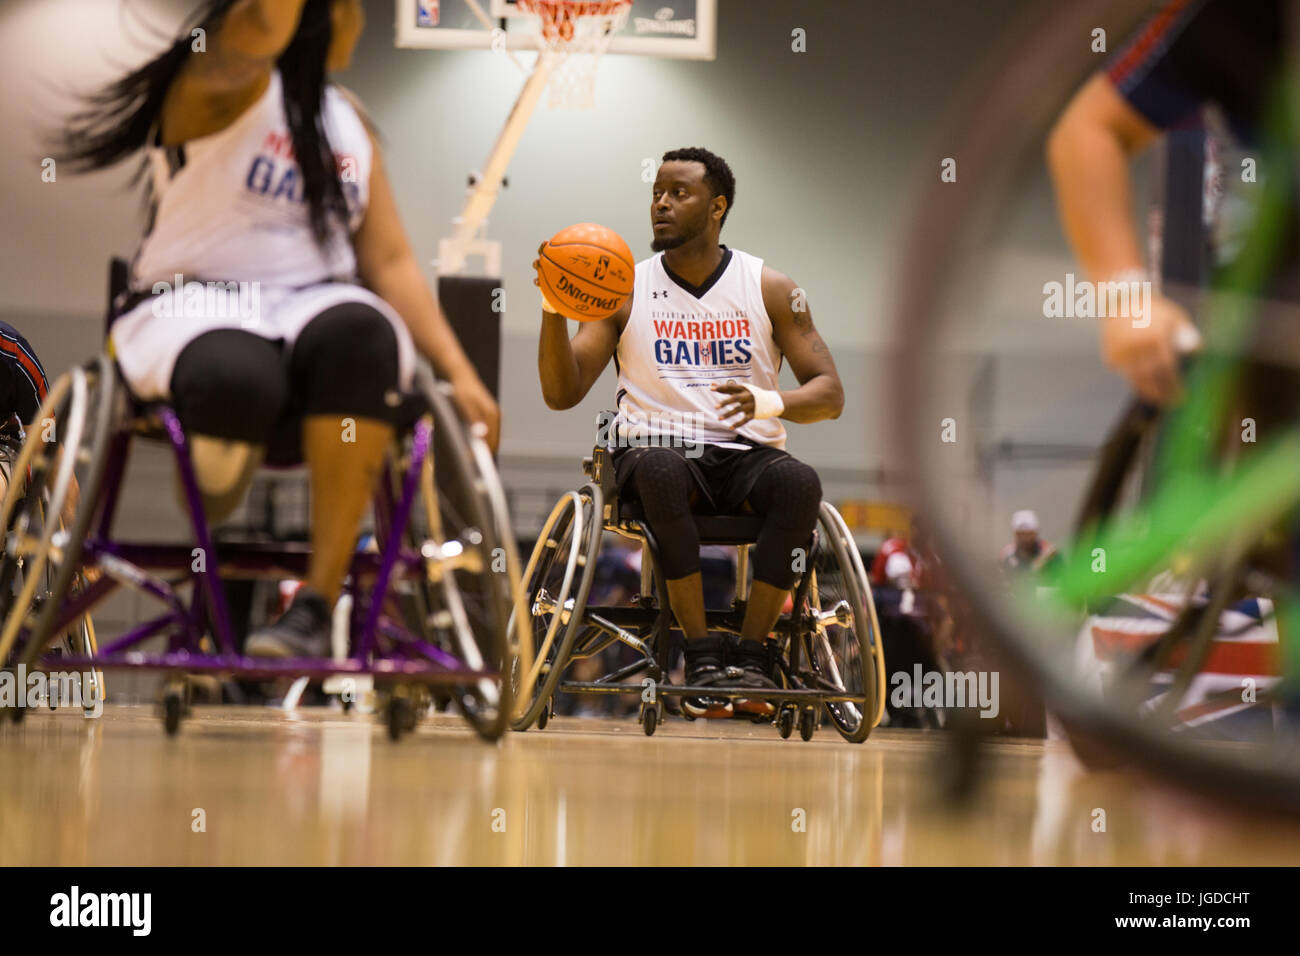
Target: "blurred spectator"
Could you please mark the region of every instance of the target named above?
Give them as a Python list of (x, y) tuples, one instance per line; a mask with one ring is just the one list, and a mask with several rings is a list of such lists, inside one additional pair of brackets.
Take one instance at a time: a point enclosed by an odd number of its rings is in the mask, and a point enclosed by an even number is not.
[[(900, 533), (896, 534), (891, 532), (881, 544), (872, 561), (869, 572), (871, 585), (884, 585), (890, 581), (887, 566), (891, 558), (897, 555), (905, 556), (911, 569), (913, 586), (923, 586), (924, 570), (924, 562), (907, 535)], [(902, 568), (901, 563), (895, 562), (895, 568)]]
[(1003, 571), (1010, 574), (1032, 573), (1037, 574), (1049, 567), (1057, 566), (1062, 560), (1061, 555), (1051, 543), (1041, 537), (1038, 517), (1033, 510), (1021, 510), (1013, 513), (1011, 525), (1015, 539), (1002, 550), (999, 560)]

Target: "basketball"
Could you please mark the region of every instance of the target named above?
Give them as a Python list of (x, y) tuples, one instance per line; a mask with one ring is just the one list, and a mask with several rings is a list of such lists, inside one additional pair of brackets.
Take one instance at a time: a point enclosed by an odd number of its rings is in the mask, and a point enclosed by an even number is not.
[(629, 246), (616, 232), (597, 224), (581, 223), (566, 228), (555, 234), (542, 248), (539, 258), (539, 275), (544, 295), (561, 314), (580, 321), (597, 321), (608, 317), (618, 311), (633, 290), (635, 264)]

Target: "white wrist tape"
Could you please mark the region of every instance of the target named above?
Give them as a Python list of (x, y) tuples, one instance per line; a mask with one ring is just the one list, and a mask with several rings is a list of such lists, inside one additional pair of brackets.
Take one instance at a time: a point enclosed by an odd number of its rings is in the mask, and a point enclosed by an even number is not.
[(543, 292), (541, 296), (542, 307), (543, 311), (553, 314), (559, 314), (557, 309), (553, 307)]
[(779, 392), (765, 389), (748, 383), (740, 383), (754, 396), (755, 406), (754, 419), (766, 419), (778, 417), (784, 410), (784, 402)]

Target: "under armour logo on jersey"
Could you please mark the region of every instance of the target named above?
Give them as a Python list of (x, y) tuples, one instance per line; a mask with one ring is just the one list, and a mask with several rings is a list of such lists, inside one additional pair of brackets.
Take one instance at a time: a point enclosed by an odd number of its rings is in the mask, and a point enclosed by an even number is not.
[(667, 298), (668, 294), (669, 294), (667, 290), (662, 291), (652, 291), (651, 295), (653, 299), (662, 298)]

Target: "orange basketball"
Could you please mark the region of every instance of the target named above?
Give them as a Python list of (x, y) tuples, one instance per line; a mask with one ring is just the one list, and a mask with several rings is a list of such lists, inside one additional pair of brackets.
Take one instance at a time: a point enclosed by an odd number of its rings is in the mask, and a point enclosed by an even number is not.
[(595, 321), (609, 317), (621, 307), (633, 290), (635, 266), (631, 251), (624, 240), (615, 232), (598, 224), (582, 223), (561, 230), (544, 245), (539, 256), (540, 281), (545, 296), (560, 313), (579, 321)]

